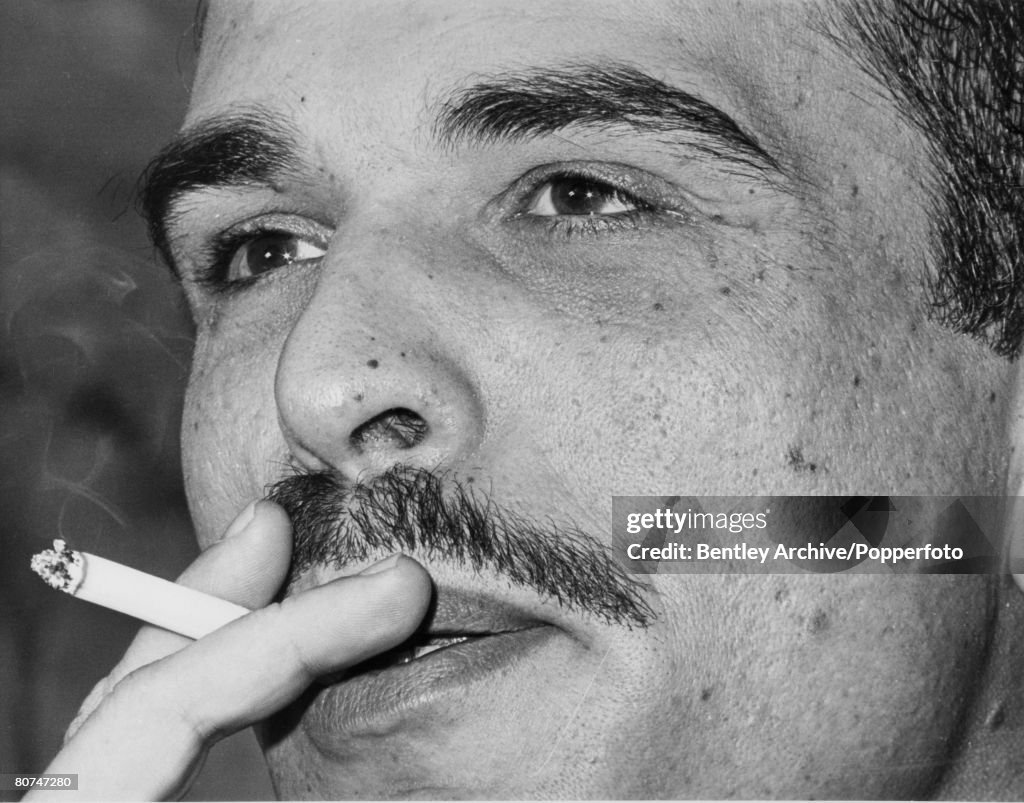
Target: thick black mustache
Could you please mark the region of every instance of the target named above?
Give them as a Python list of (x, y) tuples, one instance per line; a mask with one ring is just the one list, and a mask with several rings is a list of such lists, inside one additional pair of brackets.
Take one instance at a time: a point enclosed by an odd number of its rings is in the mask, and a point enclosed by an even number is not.
[(293, 522), (294, 544), (288, 585), (313, 566), (322, 565), (336, 568), (399, 551), (504, 575), (513, 585), (530, 588), (563, 606), (588, 612), (610, 623), (645, 628), (655, 616), (640, 592), (641, 585), (627, 574), (600, 542), (579, 530), (548, 525), (542, 527), (492, 503), (485, 495), (453, 480), (444, 479), (428, 471), (397, 466), (365, 483), (353, 484), (334, 472), (299, 472), (272, 485), (266, 497), (284, 507)]

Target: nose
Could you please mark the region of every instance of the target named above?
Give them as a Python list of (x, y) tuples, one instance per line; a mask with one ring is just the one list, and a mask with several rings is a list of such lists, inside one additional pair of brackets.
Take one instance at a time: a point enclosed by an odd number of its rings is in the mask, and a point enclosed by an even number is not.
[[(350, 479), (367, 479), (397, 464), (432, 469), (454, 465), (478, 448), (483, 433), (483, 416), (478, 394), (460, 357), (458, 327), (443, 315), (443, 293), (412, 258), (399, 259), (389, 255), (388, 269), (355, 272), (325, 260), (313, 291), (293, 324), (278, 362), (275, 389), (280, 426), (292, 456), (300, 465), (315, 470), (334, 468)], [(346, 265), (352, 265), (352, 252), (346, 255)]]

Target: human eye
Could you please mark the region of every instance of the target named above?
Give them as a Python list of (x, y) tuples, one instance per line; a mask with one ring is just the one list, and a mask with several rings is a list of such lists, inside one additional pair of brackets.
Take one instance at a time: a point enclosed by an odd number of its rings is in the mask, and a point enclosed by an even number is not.
[(327, 253), (327, 236), (316, 226), (290, 221), (284, 222), (271, 219), (245, 223), (218, 234), (208, 248), (203, 263), (197, 272), (197, 282), (213, 289), (236, 289), (252, 284), (266, 274), (288, 268), (316, 263)]
[(638, 229), (646, 222), (653, 222), (654, 218), (668, 214), (668, 209), (658, 202), (645, 199), (641, 180), (629, 171), (615, 165), (592, 170), (570, 167), (546, 169), (539, 175), (528, 176), (518, 181), (519, 187), (514, 193), (519, 199), (512, 217), (520, 225), (541, 225), (550, 233), (573, 235), (597, 234), (626, 229)]
[(623, 215), (639, 210), (644, 206), (643, 202), (605, 182), (579, 175), (565, 174), (545, 181), (533, 194), (523, 214), (541, 217), (568, 216)]

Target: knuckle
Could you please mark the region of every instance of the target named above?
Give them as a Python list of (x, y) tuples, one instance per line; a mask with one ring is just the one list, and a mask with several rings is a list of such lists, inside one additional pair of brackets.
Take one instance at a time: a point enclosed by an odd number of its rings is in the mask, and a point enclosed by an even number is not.
[(112, 692), (117, 682), (117, 666), (113, 671), (94, 685), (81, 704), (74, 718), (69, 725), (64, 735), (63, 743), (67, 744), (74, 736), (86, 721), (101, 704)]
[(288, 597), (279, 603), (275, 603), (259, 612), (266, 615), (272, 627), (282, 634), (281, 648), (284, 652), (284, 658), (299, 676), (307, 682), (312, 681), (321, 671), (318, 665), (309, 652), (301, 637), (302, 630), (288, 625), (290, 620), (301, 613), (295, 609), (302, 607), (298, 597)]
[(177, 745), (179, 749), (194, 751), (216, 739), (217, 728), (201, 708), (191, 704), (180, 692), (180, 680), (167, 677), (174, 683), (160, 682), (163, 660), (130, 671), (117, 681), (108, 695), (101, 701), (100, 706), (109, 710), (111, 716), (131, 721), (134, 727), (143, 724), (160, 731), (160, 738), (168, 745)]

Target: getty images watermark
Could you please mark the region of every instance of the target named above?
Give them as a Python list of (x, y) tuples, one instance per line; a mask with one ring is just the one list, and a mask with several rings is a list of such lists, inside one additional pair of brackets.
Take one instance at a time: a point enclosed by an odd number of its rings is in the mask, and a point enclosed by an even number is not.
[(718, 497), (676, 496), (617, 496), (613, 498), (613, 548), (616, 558), (633, 573), (943, 573), (966, 574), (991, 573), (1006, 570), (1002, 526), (1009, 502), (1008, 497), (884, 496), (767, 496)]

